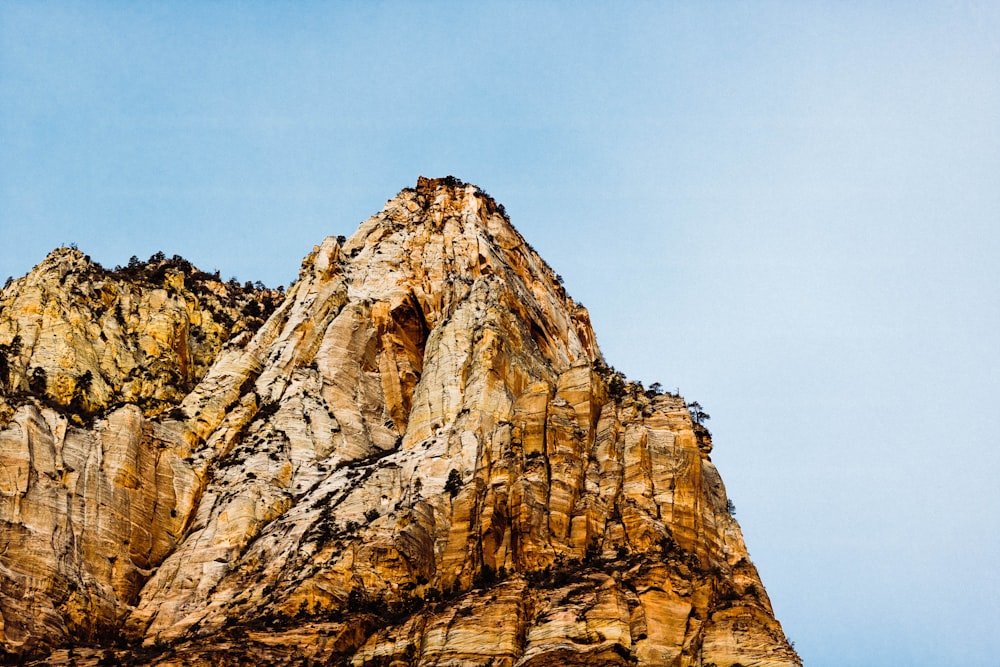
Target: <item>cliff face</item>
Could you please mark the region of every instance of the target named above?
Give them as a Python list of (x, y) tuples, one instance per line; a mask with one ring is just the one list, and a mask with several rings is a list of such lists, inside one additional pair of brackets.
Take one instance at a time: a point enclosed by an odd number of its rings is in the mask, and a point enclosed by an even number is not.
[(178, 259), (155, 258), (147, 264), (135, 260), (125, 269), (108, 272), (74, 249), (62, 248), (54, 251), (26, 277), (6, 287), (0, 296), (0, 491), (0, 636), (11, 653), (72, 638), (99, 639), (114, 629), (154, 567), (175, 548), (202, 485), (192, 467), (183, 461), (181, 432), (160, 420), (200, 381), (227, 341), (238, 346), (282, 295), (224, 283)]
[[(501, 208), (475, 187), (452, 180), (420, 180), (416, 189), (404, 190), (348, 239), (328, 238), (304, 260), (298, 282), (252, 337), (247, 322), (265, 309), (246, 305), (277, 298), (258, 290), (241, 290), (225, 330), (193, 347), (190, 328), (218, 320), (203, 303), (155, 286), (120, 285), (140, 305), (131, 332), (102, 345), (116, 323), (85, 310), (89, 293), (101, 290), (71, 250), (55, 255), (3, 292), (0, 345), (21, 344), (6, 388), (20, 388), (0, 438), (0, 637), (10, 654), (47, 651), (81, 638), (113, 649), (117, 657), (159, 664), (261, 664), (450, 665), (797, 665), (730, 514), (722, 481), (710, 460), (711, 442), (679, 397), (644, 391), (604, 365), (586, 311), (566, 295), (556, 276), (509, 224)], [(32, 367), (72, 379), (91, 369), (90, 382), (32, 396)], [(101, 652), (80, 645), (71, 659), (96, 661)], [(66, 649), (57, 649), (48, 661), (71, 660)], [(54, 296), (38, 296), (33, 285), (47, 285)], [(224, 333), (245, 328), (224, 346)]]
[(204, 274), (179, 257), (168, 259), (160, 253), (144, 263), (133, 258), (128, 267), (107, 271), (74, 248), (61, 248), (54, 251), (27, 276), (7, 286), (0, 296), (0, 425), (4, 425), (29, 393), (68, 417), (73, 425), (81, 426), (125, 403), (139, 406), (146, 416), (154, 416), (178, 404), (206, 373), (227, 341), (237, 345), (245, 342), (284, 296), (277, 291), (223, 282), (216, 275)]

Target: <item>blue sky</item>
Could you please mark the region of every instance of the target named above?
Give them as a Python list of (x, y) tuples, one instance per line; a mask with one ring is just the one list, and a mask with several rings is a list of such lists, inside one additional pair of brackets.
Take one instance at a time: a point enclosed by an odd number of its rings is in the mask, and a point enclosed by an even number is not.
[(588, 306), (607, 360), (632, 377), (679, 389), (711, 412), (715, 455), (778, 617), (809, 666), (998, 664), (1000, 602), (1000, 454), (1000, 10), (995, 3), (550, 3), (0, 2), (0, 277), (23, 275), (56, 245), (74, 243), (109, 267), (162, 250), (229, 277), (288, 285), (305, 254), (326, 235), (347, 234), (417, 176), (453, 175), (478, 184), (504, 204), (518, 229), (564, 278), (569, 292)]

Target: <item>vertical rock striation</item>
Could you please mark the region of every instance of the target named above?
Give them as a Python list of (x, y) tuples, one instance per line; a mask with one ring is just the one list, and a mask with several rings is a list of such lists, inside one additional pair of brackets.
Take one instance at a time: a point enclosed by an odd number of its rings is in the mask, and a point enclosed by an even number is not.
[[(423, 179), (391, 200), (349, 239), (327, 238), (304, 260), (298, 281), (257, 333), (218, 349), (207, 372), (159, 419), (128, 404), (87, 426), (29, 400), (14, 412), (2, 437), (0, 582), (4, 645), (12, 652), (56, 646), (84, 625), (95, 639), (121, 634), (119, 654), (158, 664), (261, 664), (448, 665), (798, 665), (748, 555), (710, 454), (712, 441), (678, 396), (643, 390), (604, 364), (586, 310), (567, 296), (556, 275), (510, 225), (501, 207), (475, 187), (450, 179)], [(53, 534), (74, 536), (49, 547)]]
[(108, 272), (74, 248), (57, 248), (27, 276), (7, 286), (0, 295), (0, 433), (0, 633), (5, 650), (13, 653), (72, 638), (99, 641), (112, 637), (154, 567), (176, 547), (203, 486), (201, 475), (186, 459), (189, 449), (177, 404), (205, 374), (232, 335), (247, 338), (282, 295), (275, 291), (245, 288), (198, 271), (184, 260), (155, 256), (147, 263), (132, 260), (128, 267)]

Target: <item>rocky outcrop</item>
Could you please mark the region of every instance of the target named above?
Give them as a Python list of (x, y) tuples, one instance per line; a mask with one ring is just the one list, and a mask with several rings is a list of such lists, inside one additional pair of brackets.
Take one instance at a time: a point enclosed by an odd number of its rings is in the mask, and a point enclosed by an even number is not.
[[(17, 408), (2, 434), (3, 489), (0, 586), (4, 646), (13, 653), (54, 647), (83, 631), (95, 641), (119, 638), (115, 656), (159, 664), (261, 664), (450, 665), (797, 665), (747, 553), (710, 454), (711, 440), (679, 396), (644, 390), (605, 365), (584, 308), (567, 296), (558, 278), (511, 226), (501, 207), (475, 187), (450, 179), (425, 180), (402, 192), (347, 239), (328, 238), (304, 260), (299, 279), (260, 329), (218, 349), (210, 367), (168, 413), (125, 404), (86, 426), (31, 398)], [(104, 655), (79, 647), (77, 657)], [(116, 388), (114, 401), (131, 402)]]
[(215, 275), (203, 273), (178, 256), (168, 259), (160, 252), (145, 263), (133, 257), (129, 265), (109, 272), (75, 248), (57, 248), (27, 276), (7, 286), (0, 296), (0, 425), (5, 423), (30, 394), (68, 417), (72, 424), (82, 426), (121, 404), (138, 404), (149, 417), (176, 406), (202, 379), (226, 342), (243, 332), (245, 342), (283, 298), (281, 291), (222, 281)]
[(0, 425), (0, 521), (0, 609), (4, 647), (9, 651), (73, 638), (98, 640), (114, 632), (153, 568), (175, 548), (204, 485), (188, 457), (183, 428), (179, 428), (177, 403), (201, 380), (226, 343), (236, 347), (282, 297), (279, 292), (224, 283), (177, 258), (153, 257), (147, 264), (134, 259), (128, 267), (108, 272), (74, 248), (57, 248), (26, 277), (7, 286), (0, 297)]

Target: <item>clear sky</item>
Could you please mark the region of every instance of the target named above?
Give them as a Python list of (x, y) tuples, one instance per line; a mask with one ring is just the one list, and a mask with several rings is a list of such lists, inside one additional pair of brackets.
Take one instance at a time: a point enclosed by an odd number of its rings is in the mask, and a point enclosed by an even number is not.
[(0, 277), (22, 275), (57, 245), (73, 243), (109, 267), (162, 250), (237, 279), (288, 285), (305, 254), (326, 235), (347, 234), (417, 176), (453, 175), (482, 187), (504, 204), (515, 224), (589, 309), (607, 360), (632, 377), (676, 388), (709, 411), (719, 464), (751, 550), (784, 628), (810, 667), (997, 665), (1000, 652), (1000, 453), (1000, 5), (993, 2), (673, 2), (15, 2), (0, 0)]

